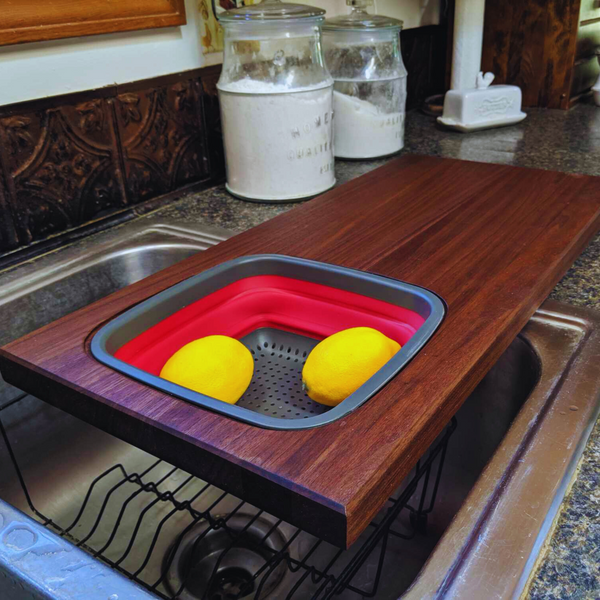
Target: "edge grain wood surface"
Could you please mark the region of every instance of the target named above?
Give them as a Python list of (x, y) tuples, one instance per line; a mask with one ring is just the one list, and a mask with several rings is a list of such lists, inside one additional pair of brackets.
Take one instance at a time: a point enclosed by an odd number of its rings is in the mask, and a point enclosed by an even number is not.
[[(600, 179), (590, 177), (444, 159), (407, 155), (297, 208), (120, 291), (0, 349), (0, 369), (10, 383), (303, 528), (341, 546), (351, 545), (544, 299), (600, 226)], [(91, 334), (101, 325), (133, 305), (197, 273), (238, 256), (257, 253), (281, 253), (379, 273), (432, 289), (448, 303), (447, 316), (438, 331), (414, 360), (379, 393), (348, 416), (322, 428), (285, 432), (260, 429), (211, 412), (150, 388), (104, 366), (91, 357), (88, 346)]]

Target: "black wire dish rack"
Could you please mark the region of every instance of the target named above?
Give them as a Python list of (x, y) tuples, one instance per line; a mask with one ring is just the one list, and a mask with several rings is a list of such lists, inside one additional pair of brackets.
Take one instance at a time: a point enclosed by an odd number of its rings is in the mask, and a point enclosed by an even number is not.
[[(75, 518), (67, 526), (37, 510), (1, 417), (3, 411), (23, 399), (23, 394), (0, 409), (0, 431), (17, 474), (29, 508), (38, 521), (163, 599), (202, 600), (236, 600), (240, 598), (316, 599), (376, 597), (385, 572), (386, 552), (391, 539), (409, 540), (423, 532), (435, 503), (449, 440), (457, 425), (453, 419), (356, 543), (348, 550), (339, 549), (160, 460), (154, 459), (143, 471), (131, 472), (120, 462), (105, 470), (91, 482)], [(161, 507), (160, 520), (153, 517), (156, 507)], [(140, 553), (142, 531), (147, 541)]]

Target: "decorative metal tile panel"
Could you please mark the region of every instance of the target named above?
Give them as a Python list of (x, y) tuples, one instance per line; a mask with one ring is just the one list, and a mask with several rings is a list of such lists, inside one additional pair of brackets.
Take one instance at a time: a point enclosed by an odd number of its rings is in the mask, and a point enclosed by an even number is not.
[[(110, 219), (138, 204), (192, 183), (218, 181), (224, 177), (225, 167), (217, 87), (221, 66), (215, 65), (182, 73), (54, 98), (46, 98), (11, 106), (0, 106), (0, 256), (11, 250), (102, 219)], [(431, 55), (442, 56), (444, 49), (443, 36), (444, 24), (409, 30), (402, 33), (403, 52), (410, 75), (408, 82), (408, 106), (414, 106), (426, 95), (442, 90), (444, 60), (429, 61)], [(202, 40), (206, 47), (212, 47), (214, 40)]]
[(8, 190), (17, 213), (17, 229), (21, 243), (28, 243), (45, 238), (54, 233), (75, 227), (125, 205), (125, 198), (120, 188), (116, 157), (116, 149), (109, 106), (105, 99), (96, 99), (72, 105), (9, 116), (0, 119), (0, 134), (4, 150), (5, 170), (8, 176)]
[[(0, 254), (123, 212), (139, 203), (175, 190), (187, 184), (218, 178), (224, 167), (210, 170), (202, 103), (204, 96), (200, 79), (204, 69), (177, 75), (170, 75), (152, 80), (46, 99), (0, 108)], [(212, 75), (215, 67), (206, 70)]]
[(195, 78), (137, 92), (130, 92), (117, 96), (115, 104), (119, 135), (123, 150), (128, 196), (137, 202), (171, 191), (185, 184), (207, 178), (209, 174), (201, 116), (201, 96), (198, 82)]

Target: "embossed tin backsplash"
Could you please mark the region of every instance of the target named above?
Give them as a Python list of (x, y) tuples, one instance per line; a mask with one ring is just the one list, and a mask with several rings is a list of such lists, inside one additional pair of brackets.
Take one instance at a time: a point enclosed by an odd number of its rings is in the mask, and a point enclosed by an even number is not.
[[(215, 119), (217, 67), (137, 83), (20, 104), (0, 109), (0, 254), (124, 211), (144, 201), (172, 191), (192, 182), (207, 181), (220, 176), (222, 168), (219, 164), (220, 133), (210, 121)], [(209, 144), (218, 148), (212, 153), (218, 164), (210, 160)]]
[[(0, 266), (18, 260), (25, 254), (63, 243), (63, 236), (84, 235), (89, 228), (101, 227), (145, 209), (141, 204), (192, 183), (209, 186), (224, 179), (224, 156), (216, 85), (221, 67), (216, 65), (134, 83), (0, 107)], [(444, 90), (445, 24), (402, 31), (402, 52), (408, 72), (407, 109), (417, 106), (426, 96)]]

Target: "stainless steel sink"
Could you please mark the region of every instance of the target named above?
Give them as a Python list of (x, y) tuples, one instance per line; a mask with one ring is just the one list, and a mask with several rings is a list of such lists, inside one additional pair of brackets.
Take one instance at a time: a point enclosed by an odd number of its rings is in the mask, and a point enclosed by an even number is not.
[[(598, 316), (588, 311), (548, 302), (533, 318), (457, 413), (458, 426), (448, 443), (438, 487), (434, 486), (435, 469), (427, 491), (422, 477), (410, 501), (414, 504), (422, 496), (435, 501), (431, 512), (403, 509), (369, 554), (362, 556), (370, 531), (345, 553), (154, 457), (5, 384), (0, 383), (0, 589), (2, 598), (73, 598), (122, 600), (126, 598), (172, 597), (186, 580), (180, 598), (289, 598), (364, 598), (370, 590), (377, 599), (448, 597), (462, 598), (517, 597), (523, 593), (567, 488), (598, 410), (597, 386), (600, 379)], [(228, 232), (188, 229), (146, 218), (0, 273), (0, 345), (226, 238)], [(236, 527), (252, 538), (222, 556)], [(344, 585), (338, 584), (349, 565), (358, 565)], [(258, 570), (262, 574), (248, 590), (247, 577)], [(210, 576), (213, 570), (220, 574), (217, 586)], [(408, 488), (399, 482), (399, 495)]]

